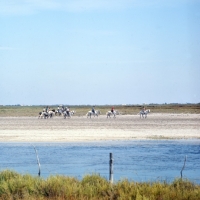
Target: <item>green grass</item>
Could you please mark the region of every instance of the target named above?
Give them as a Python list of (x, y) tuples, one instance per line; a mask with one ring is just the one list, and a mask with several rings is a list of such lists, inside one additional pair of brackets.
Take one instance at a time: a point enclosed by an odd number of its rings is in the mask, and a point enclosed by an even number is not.
[[(155, 105), (149, 104), (151, 105), (145, 105), (146, 108), (151, 110), (152, 113), (193, 113), (200, 114), (200, 104), (171, 104)], [(0, 106), (0, 117), (16, 117), (25, 116), (29, 117), (38, 116), (38, 113), (42, 111), (43, 110), (43, 106)], [(143, 105), (137, 105), (127, 106), (118, 105), (114, 106), (116, 110), (117, 110), (123, 115), (130, 114), (132, 114), (131, 115), (139, 113)], [(70, 109), (76, 111), (76, 116), (82, 116), (86, 114), (90, 109), (91, 111), (91, 106), (70, 106)], [(96, 110), (100, 110), (102, 114), (105, 114), (108, 110), (112, 109), (110, 105), (106, 105), (102, 106), (96, 106), (95, 108)], [(50, 106), (51, 109), (57, 109), (57, 107), (55, 106)]]
[(65, 200), (63, 199), (73, 200), (77, 199), (84, 200), (88, 199), (95, 200), (99, 199), (108, 200), (112, 199), (125, 200), (129, 199), (138, 200), (170, 200), (174, 199), (179, 200), (200, 200), (200, 185), (191, 182), (187, 180), (176, 179), (172, 183), (162, 182), (146, 182), (140, 183), (126, 180), (122, 180), (115, 183), (111, 185), (106, 179), (97, 175), (88, 175), (79, 180), (73, 177), (59, 176), (60, 175), (48, 177), (47, 179), (43, 179), (38, 177), (34, 177), (30, 175), (22, 175), (17, 173), (13, 171), (7, 170), (0, 172), (0, 200), (20, 200), (18, 199), (26, 200), (45, 200), (50, 199)]

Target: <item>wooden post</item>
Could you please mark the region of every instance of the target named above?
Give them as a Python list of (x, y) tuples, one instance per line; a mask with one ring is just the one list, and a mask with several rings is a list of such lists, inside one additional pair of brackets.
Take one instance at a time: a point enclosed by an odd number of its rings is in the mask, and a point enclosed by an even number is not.
[(182, 171), (184, 170), (187, 157), (186, 155), (185, 157), (184, 164), (182, 168), (180, 174), (181, 172), (181, 180), (182, 178)]
[(36, 146), (33, 146), (35, 151), (38, 164), (39, 170), (38, 175), (40, 178), (41, 171), (40, 167), (40, 163), (37, 151), (38, 150), (34, 147)]
[(109, 180), (112, 185), (113, 182), (113, 160), (112, 153), (110, 153), (110, 157), (109, 168)]

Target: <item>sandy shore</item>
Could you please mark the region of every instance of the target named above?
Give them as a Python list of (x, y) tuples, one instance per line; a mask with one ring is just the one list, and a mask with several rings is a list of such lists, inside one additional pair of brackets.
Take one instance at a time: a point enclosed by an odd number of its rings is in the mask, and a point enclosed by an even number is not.
[(90, 119), (84, 116), (80, 117), (74, 116), (70, 119), (63, 119), (63, 117), (55, 117), (51, 119), (39, 119), (36, 117), (0, 117), (0, 142), (73, 142), (71, 141), (78, 142), (100, 141), (109, 140), (125, 140), (148, 139), (200, 139), (200, 114), (149, 114), (148, 119), (140, 119), (138, 115), (119, 115), (115, 120), (114, 118), (108, 119), (104, 116), (100, 116), (97, 118)]

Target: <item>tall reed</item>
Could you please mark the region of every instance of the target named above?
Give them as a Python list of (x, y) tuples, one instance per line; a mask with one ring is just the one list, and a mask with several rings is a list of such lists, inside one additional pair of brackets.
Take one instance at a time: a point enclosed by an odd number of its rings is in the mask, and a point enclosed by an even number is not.
[(177, 179), (171, 183), (163, 182), (146, 182), (138, 183), (140, 182), (129, 181), (125, 179), (112, 184), (104, 178), (100, 176), (95, 174), (91, 175), (87, 175), (80, 180), (74, 177), (69, 177), (57, 175), (55, 176), (51, 176), (46, 179), (38, 177), (34, 177), (28, 174), (22, 175), (17, 173), (17, 172), (7, 170), (0, 172), (0, 200), (46, 200), (48, 199), (53, 200), (53, 199), (62, 200), (66, 199), (73, 200), (77, 199), (84, 200), (88, 199), (95, 200), (99, 199), (108, 200), (114, 199), (121, 200), (129, 199), (138, 200), (170, 200), (174, 199), (179, 200), (200, 200), (200, 185), (191, 182), (187, 180)]

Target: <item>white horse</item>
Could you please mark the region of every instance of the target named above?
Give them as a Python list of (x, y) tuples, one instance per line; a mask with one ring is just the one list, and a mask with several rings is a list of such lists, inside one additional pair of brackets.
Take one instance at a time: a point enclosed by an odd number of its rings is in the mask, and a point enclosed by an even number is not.
[(97, 118), (99, 114), (100, 116), (101, 112), (99, 110), (95, 110), (95, 112), (89, 111), (88, 111), (86, 115), (88, 119), (89, 116), (91, 119), (91, 116), (95, 116), (93, 117), (97, 116)]
[(44, 118), (45, 119), (49, 117), (48, 113), (43, 111), (41, 112), (39, 112), (38, 120), (40, 117), (41, 119)]
[(56, 110), (55, 113), (56, 116), (60, 116), (63, 115), (64, 110), (62, 109), (58, 109), (60, 110)]
[(71, 115), (73, 115), (77, 112), (73, 110), (69, 112), (71, 112)]
[(70, 112), (64, 111), (63, 113), (64, 119), (68, 118), (66, 117), (71, 118), (71, 116), (75, 114), (75, 113), (74, 109), (73, 111), (68, 111)]
[(150, 109), (143, 111), (142, 109), (139, 113), (140, 115), (140, 119), (142, 117), (143, 118), (147, 118), (147, 114), (150, 113)]
[(48, 117), (51, 118), (55, 115), (55, 111), (54, 110), (50, 110), (49, 112), (48, 110)]
[(54, 110), (50, 110), (47, 112), (45, 111), (39, 112), (38, 118), (42, 118), (40, 119), (45, 118), (43, 119), (52, 118), (55, 114), (55, 110), (53, 109)]
[(110, 117), (110, 119), (113, 114), (113, 118), (116, 118), (116, 115), (119, 115), (119, 112), (116, 110), (112, 111), (114, 112), (108, 111), (106, 114), (107, 118)]

